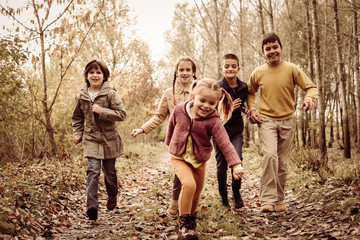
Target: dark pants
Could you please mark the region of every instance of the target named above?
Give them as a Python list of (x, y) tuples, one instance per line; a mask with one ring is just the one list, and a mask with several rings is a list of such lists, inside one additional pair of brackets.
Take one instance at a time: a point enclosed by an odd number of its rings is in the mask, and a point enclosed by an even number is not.
[[(220, 196), (227, 199), (228, 194), (227, 191), (227, 176), (228, 164), (225, 157), (214, 141), (214, 143), (215, 155), (217, 163), (217, 172), (218, 188)], [(240, 159), (243, 160), (242, 155), (243, 138), (242, 134), (237, 134), (239, 135), (236, 135), (232, 138), (230, 140), (234, 147)], [(234, 170), (231, 170), (232, 180), (232, 190), (234, 198), (236, 198), (241, 195), (240, 194), (241, 182), (241, 177), (239, 180), (235, 180), (232, 174)]]
[(173, 184), (173, 188), (172, 199), (176, 200), (176, 202), (179, 198), (179, 197), (181, 190), (181, 182), (179, 178), (178, 178), (176, 174), (174, 176)]
[(115, 159), (108, 159), (104, 160), (92, 158), (88, 158), (87, 179), (86, 185), (87, 199), (87, 207), (94, 206), (98, 206), (98, 190), (99, 178), (101, 169), (101, 165), (103, 165), (102, 168), (104, 175), (104, 179), (107, 193), (109, 197), (116, 197), (118, 193), (118, 188), (116, 172), (115, 165)]

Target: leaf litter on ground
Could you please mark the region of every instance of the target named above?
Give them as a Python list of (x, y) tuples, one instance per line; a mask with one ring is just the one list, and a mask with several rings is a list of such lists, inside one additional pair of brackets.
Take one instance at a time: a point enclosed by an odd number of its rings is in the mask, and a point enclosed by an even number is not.
[[(166, 212), (171, 195), (173, 176), (169, 155), (164, 144), (146, 146), (147, 151), (153, 152), (151, 158), (142, 158), (136, 153), (127, 154), (117, 160), (118, 177), (120, 189), (117, 206), (112, 212), (106, 209), (106, 192), (102, 178), (99, 185), (99, 218), (95, 221), (88, 220), (85, 214), (86, 208), (86, 161), (81, 157), (66, 160), (44, 159), (39, 161), (5, 165), (1, 170), (0, 177), (1, 210), (2, 221), (8, 227), (1, 229), (0, 239), (94, 239), (177, 239), (177, 218), (168, 216)], [(198, 232), (202, 239), (349, 239), (360, 239), (359, 224), (360, 220), (359, 207), (359, 182), (344, 186), (339, 185), (336, 180), (331, 178), (323, 185), (314, 184), (305, 186), (299, 192), (288, 188), (286, 203), (289, 211), (278, 213), (265, 214), (259, 212), (259, 167), (260, 157), (246, 148), (244, 154), (246, 174), (242, 183), (242, 194), (245, 205), (242, 209), (226, 208), (221, 206), (217, 189), (215, 159), (208, 161), (206, 181), (198, 211)], [(231, 196), (231, 188), (229, 183), (229, 196)]]

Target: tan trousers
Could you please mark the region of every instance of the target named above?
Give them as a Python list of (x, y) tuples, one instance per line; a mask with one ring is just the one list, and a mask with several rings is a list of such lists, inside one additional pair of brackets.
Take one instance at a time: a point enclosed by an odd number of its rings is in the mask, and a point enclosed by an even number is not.
[(272, 120), (262, 117), (262, 121), (259, 125), (259, 132), (262, 145), (263, 158), (262, 161), (262, 174), (260, 182), (260, 200), (262, 205), (268, 205), (266, 204), (275, 205), (284, 203), (285, 195), (284, 191), (285, 187), (290, 153), (293, 141), (295, 127), (294, 118), (283, 120)]
[(196, 211), (200, 198), (201, 192), (203, 188), (204, 184), (205, 176), (206, 163), (202, 164), (199, 168), (194, 168), (191, 164), (184, 162), (186, 161), (176, 159), (172, 157), (171, 159), (175, 173), (180, 180), (181, 184), (181, 190), (178, 202), (179, 208), (179, 215), (182, 216), (188, 214), (194, 215)]

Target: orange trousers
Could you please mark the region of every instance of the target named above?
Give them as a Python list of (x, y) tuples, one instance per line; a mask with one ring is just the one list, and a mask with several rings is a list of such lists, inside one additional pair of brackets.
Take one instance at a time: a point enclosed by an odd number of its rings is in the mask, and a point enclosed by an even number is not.
[(180, 180), (181, 184), (181, 190), (178, 202), (179, 208), (179, 215), (182, 216), (188, 214), (194, 215), (196, 211), (197, 207), (199, 203), (201, 193), (204, 185), (206, 168), (206, 163), (203, 163), (199, 168), (195, 168), (190, 164), (182, 160), (177, 159), (173, 157), (171, 158), (172, 162), (174, 171)]

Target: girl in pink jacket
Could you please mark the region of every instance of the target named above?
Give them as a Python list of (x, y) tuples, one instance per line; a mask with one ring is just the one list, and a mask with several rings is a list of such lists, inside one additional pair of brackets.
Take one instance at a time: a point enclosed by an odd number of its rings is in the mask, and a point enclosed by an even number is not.
[[(215, 80), (211, 79), (205, 79), (193, 82), (191, 86), (191, 100), (176, 106), (170, 118), (167, 132), (166, 143), (172, 156), (172, 163), (175, 173), (179, 178), (182, 184), (179, 200), (179, 228), (178, 239), (198, 239), (195, 229), (196, 225), (196, 210), (200, 199), (200, 195), (204, 184), (206, 163), (209, 159), (211, 154), (212, 148), (211, 138), (213, 137), (214, 140), (224, 154), (228, 162), (229, 167), (233, 167), (233, 174), (235, 179), (239, 179), (244, 173), (243, 169), (241, 165), (241, 161), (229, 139), (228, 135), (223, 125), (231, 116), (233, 106), (231, 96), (219, 86)], [(215, 111), (217, 106), (219, 111)]]

